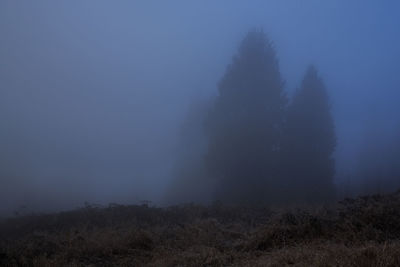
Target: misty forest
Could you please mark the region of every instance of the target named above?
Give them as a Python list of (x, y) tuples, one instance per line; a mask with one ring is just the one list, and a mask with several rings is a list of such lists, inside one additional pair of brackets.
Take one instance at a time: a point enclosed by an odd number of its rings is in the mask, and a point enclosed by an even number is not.
[(361, 1), (223, 1), (219, 2), (157, 1), (108, 2), (104, 1), (17, 2), (6, 0), (0, 3), (0, 178), (0, 266), (400, 266), (400, 146), (399, 87), (400, 37), (399, 4), (395, 2)]
[[(184, 144), (186, 148), (183, 153), (190, 153), (193, 158), (182, 156), (184, 163), (178, 162), (177, 171), (177, 188), (173, 195), (183, 194), (182, 201), (195, 197), (197, 191), (198, 199), (209, 196), (216, 201), (239, 204), (262, 205), (274, 203), (307, 202), (324, 202), (333, 200), (335, 188), (333, 183), (334, 167), (333, 153), (336, 141), (333, 119), (330, 113), (330, 105), (325, 86), (315, 67), (311, 65), (306, 71), (302, 82), (289, 105), (273, 44), (262, 31), (251, 30), (246, 36), (240, 45), (238, 54), (234, 58), (218, 85), (219, 95), (207, 107), (201, 110), (198, 133)], [(204, 147), (197, 156), (191, 149), (192, 143), (198, 143), (202, 135)], [(188, 158), (194, 161), (192, 166), (184, 161)]]

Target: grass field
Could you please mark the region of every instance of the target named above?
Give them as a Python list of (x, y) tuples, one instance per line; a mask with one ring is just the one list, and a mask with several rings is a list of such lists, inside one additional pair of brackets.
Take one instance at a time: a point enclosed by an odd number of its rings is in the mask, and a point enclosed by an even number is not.
[(150, 207), (146, 205), (127, 206), (111, 205), (107, 207), (87, 206), (77, 210), (52, 214), (21, 216), (0, 221), (0, 266), (7, 266), (400, 266), (400, 192), (386, 195), (374, 195), (344, 200), (331, 207), (319, 207), (296, 209), (229, 207), (216, 204), (206, 207), (194, 205), (187, 205), (164, 208)]

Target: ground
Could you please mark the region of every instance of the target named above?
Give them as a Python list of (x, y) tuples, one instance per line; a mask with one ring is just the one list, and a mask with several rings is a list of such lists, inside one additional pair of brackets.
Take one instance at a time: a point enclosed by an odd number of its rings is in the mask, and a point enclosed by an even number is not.
[(7, 266), (400, 266), (400, 192), (386, 195), (374, 195), (344, 200), (331, 207), (319, 207), (296, 209), (269, 208), (229, 207), (216, 204), (206, 207), (195, 205), (186, 205), (163, 208), (152, 207), (148, 205), (123, 206), (117, 205), (102, 207), (88, 205), (78, 210), (53, 214), (19, 216), (0, 221), (0, 266)]

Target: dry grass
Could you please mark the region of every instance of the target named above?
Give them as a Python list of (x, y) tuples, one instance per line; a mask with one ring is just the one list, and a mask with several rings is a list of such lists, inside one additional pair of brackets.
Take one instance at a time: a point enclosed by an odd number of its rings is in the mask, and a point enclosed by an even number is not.
[(123, 206), (115, 205), (103, 208), (90, 206), (74, 211), (45, 215), (33, 215), (8, 219), (0, 223), (0, 266), (7, 266), (400, 266), (400, 193), (386, 195), (376, 195), (344, 200), (335, 207), (314, 209), (313, 211), (300, 210), (290, 211), (272, 211), (266, 208), (225, 207), (218, 205), (204, 207), (193, 205), (165, 208), (164, 209), (145, 206)]

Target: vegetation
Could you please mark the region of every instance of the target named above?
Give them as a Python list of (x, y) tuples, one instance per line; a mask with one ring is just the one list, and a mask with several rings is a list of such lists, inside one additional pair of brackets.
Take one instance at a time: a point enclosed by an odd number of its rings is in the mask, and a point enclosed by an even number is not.
[(284, 138), (282, 145), (283, 156), (281, 161), (283, 173), (283, 193), (289, 200), (296, 201), (303, 201), (316, 203), (334, 199), (334, 189), (333, 180), (335, 172), (335, 165), (333, 157), (333, 153), (336, 145), (336, 139), (333, 119), (330, 110), (330, 106), (328, 96), (323, 82), (314, 66), (310, 66), (306, 73), (300, 89), (295, 94), (292, 102), (287, 111), (287, 120), (285, 125)]
[(333, 178), (335, 172), (333, 154), (336, 144), (336, 139), (333, 119), (330, 110), (329, 98), (324, 84), (315, 67), (310, 67), (307, 71), (300, 88), (289, 103), (280, 72), (278, 59), (273, 44), (261, 30), (251, 30), (245, 37), (241, 43), (237, 52), (218, 85), (218, 94), (214, 101), (205, 105), (194, 114), (190, 113), (187, 119), (191, 122), (190, 133), (185, 123), (185, 136), (189, 136), (181, 146), (191, 153), (180, 153), (174, 174), (177, 178), (170, 199), (185, 199), (189, 201), (206, 202), (207, 198), (222, 202), (226, 204), (255, 205), (297, 203), (320, 203), (332, 201), (335, 197)]
[(7, 266), (400, 266), (400, 192), (391, 194), (366, 196), (355, 199), (346, 199), (331, 207), (294, 209), (262, 208), (249, 208), (237, 206), (222, 206), (217, 203), (207, 207), (194, 205), (176, 206), (165, 208), (150, 207), (146, 205), (138, 206), (126, 206), (112, 205), (105, 207), (88, 206), (78, 210), (45, 215), (34, 215), (12, 218), (0, 222), (0, 266)]

